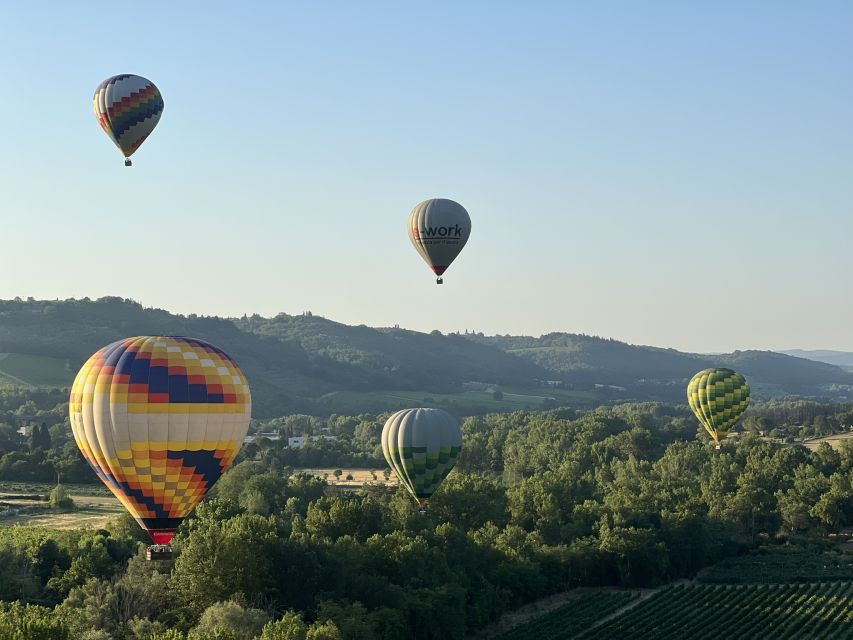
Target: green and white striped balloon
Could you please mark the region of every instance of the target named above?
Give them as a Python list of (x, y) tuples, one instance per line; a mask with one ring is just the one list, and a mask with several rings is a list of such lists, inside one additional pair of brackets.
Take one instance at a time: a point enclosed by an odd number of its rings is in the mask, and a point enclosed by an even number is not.
[(414, 408), (399, 411), (390, 416), (384, 425), (381, 442), (386, 460), (401, 482), (423, 507), (455, 465), (462, 447), (462, 435), (457, 421), (444, 410), (429, 408)]

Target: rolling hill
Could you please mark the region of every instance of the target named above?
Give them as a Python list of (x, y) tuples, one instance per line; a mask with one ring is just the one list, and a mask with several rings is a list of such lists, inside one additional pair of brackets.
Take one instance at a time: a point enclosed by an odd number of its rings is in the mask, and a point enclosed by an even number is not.
[[(626, 387), (640, 398), (681, 399), (686, 381), (700, 369), (717, 366), (734, 368), (745, 375), (758, 395), (795, 395), (845, 397), (853, 396), (853, 375), (836, 366), (768, 351), (739, 351), (729, 354), (709, 355), (693, 354), (654, 347), (632, 345), (615, 340), (577, 334), (553, 333), (538, 338), (505, 336), (468, 336), (473, 340), (500, 348), (507, 352), (536, 363), (566, 381), (580, 387), (598, 384)], [(671, 395), (674, 387), (677, 395)]]
[(778, 352), (783, 354), (830, 364), (841, 367), (847, 370), (853, 370), (853, 352), (849, 352), (833, 350), (811, 350), (793, 349)]
[(343, 409), (329, 399), (340, 398), (349, 412), (385, 409), (432, 394), (459, 412), (502, 409), (528, 405), (525, 399), (487, 406), (492, 387), (533, 401), (562, 403), (652, 399), (682, 401), (686, 380), (701, 368), (718, 365), (731, 366), (745, 373), (758, 397), (791, 394), (842, 399), (853, 396), (853, 374), (832, 365), (771, 352), (747, 351), (711, 356), (643, 346), (589, 336), (560, 333), (538, 337), (464, 335), (345, 325), (318, 316), (281, 314), (269, 319), (257, 315), (234, 319), (174, 314), (159, 309), (145, 308), (131, 300), (113, 297), (92, 300), (0, 300), (0, 355), (0, 383), (40, 386), (68, 386), (85, 359), (100, 347), (126, 336), (149, 334), (188, 335), (208, 340), (223, 348), (238, 361), (251, 381), (256, 415), (262, 417), (295, 412), (322, 414)]

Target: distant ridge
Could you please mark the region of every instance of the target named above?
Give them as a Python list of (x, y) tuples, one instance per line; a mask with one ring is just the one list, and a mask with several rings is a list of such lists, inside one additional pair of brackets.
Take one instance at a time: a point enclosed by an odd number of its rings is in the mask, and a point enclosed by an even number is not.
[(853, 352), (849, 352), (833, 350), (810, 350), (792, 349), (778, 352), (792, 356), (830, 364), (848, 369), (853, 369)]
[[(459, 394), (480, 388), (480, 403), (492, 393), (481, 391), (495, 387), (514, 393), (529, 393), (532, 399), (559, 395), (558, 402), (571, 402), (573, 393), (591, 403), (630, 400), (683, 402), (686, 382), (697, 370), (712, 366), (730, 366), (744, 373), (757, 397), (796, 395), (841, 400), (853, 398), (853, 374), (831, 364), (767, 351), (745, 351), (716, 355), (700, 355), (577, 334), (553, 333), (538, 337), (427, 333), (401, 329), (346, 325), (311, 314), (224, 318), (174, 314), (159, 309), (145, 308), (132, 300), (111, 297), (94, 300), (0, 300), (0, 354), (14, 354), (0, 362), (0, 370), (38, 386), (69, 386), (83, 361), (103, 345), (128, 336), (152, 334), (189, 335), (210, 341), (236, 358), (252, 385), (255, 416), (264, 417), (295, 413), (325, 414), (339, 409), (326, 400), (346, 394), (346, 412), (380, 411), (374, 394), (408, 391), (395, 402), (427, 402), (432, 394)], [(471, 404), (459, 403), (459, 413)], [(561, 397), (556, 388), (567, 390)]]

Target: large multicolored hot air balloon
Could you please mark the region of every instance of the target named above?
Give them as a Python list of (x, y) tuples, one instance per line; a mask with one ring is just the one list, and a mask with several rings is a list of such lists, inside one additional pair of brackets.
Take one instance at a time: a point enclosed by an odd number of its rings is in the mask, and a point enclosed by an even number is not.
[(416, 249), (436, 275), (437, 284), (443, 284), (442, 275), (467, 243), (471, 229), (470, 217), (464, 207), (452, 200), (437, 198), (424, 201), (416, 206), (409, 215), (408, 224), (409, 238)]
[(738, 421), (746, 410), (750, 399), (750, 389), (744, 377), (731, 369), (721, 368), (711, 368), (699, 372), (689, 382), (687, 393), (688, 403), (700, 422), (715, 441), (717, 450), (719, 450), (721, 441)]
[(457, 421), (444, 410), (429, 408), (413, 408), (399, 411), (390, 416), (384, 426), (381, 439), (382, 447), (386, 461), (396, 474), (400, 481), (417, 500), (423, 510), (434, 492), (454, 467), (462, 447), (462, 435)]
[(94, 112), (102, 128), (125, 156), (125, 166), (131, 166), (130, 157), (154, 130), (164, 110), (164, 101), (157, 87), (150, 81), (140, 76), (129, 74), (123, 74), (108, 78), (97, 87), (93, 99)]
[(73, 435), (81, 452), (100, 478), (158, 545), (168, 544), (183, 519), (188, 516), (222, 474), (230, 467), (246, 435), (251, 415), (251, 399), (247, 380), (235, 362), (220, 349), (204, 341), (182, 337), (145, 336), (124, 339), (102, 348), (87, 361), (78, 373), (71, 390), (69, 411)]

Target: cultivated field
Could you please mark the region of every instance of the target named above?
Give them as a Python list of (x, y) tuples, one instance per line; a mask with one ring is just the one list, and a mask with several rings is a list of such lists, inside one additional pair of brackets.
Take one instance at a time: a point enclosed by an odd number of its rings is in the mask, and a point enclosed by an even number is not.
[[(37, 494), (48, 496), (55, 486), (55, 483), (34, 482), (0, 481), (0, 500), (2, 500), (4, 494), (24, 494), (28, 495)], [(73, 484), (61, 483), (69, 494), (76, 496), (103, 496), (112, 497), (113, 495), (105, 485), (101, 484)]]
[(733, 584), (756, 583), (778, 584), (785, 583), (827, 582), (839, 580), (853, 580), (853, 554), (830, 551), (822, 553), (804, 551), (786, 552), (776, 548), (738, 557), (728, 558), (701, 571), (698, 577), (699, 582), (711, 584)]
[(517, 626), (503, 634), (496, 636), (497, 640), (537, 640), (546, 638), (550, 640), (566, 640), (591, 627), (594, 623), (624, 607), (636, 597), (636, 592), (620, 591), (600, 591), (589, 593), (583, 593), (567, 602), (567, 603), (528, 623)]
[(62, 387), (71, 386), (76, 372), (70, 370), (65, 359), (54, 358), (43, 356), (8, 353), (0, 353), (0, 379), (7, 384), (49, 387)]
[(93, 529), (102, 528), (111, 520), (124, 512), (123, 506), (113, 496), (91, 496), (71, 495), (77, 509), (68, 511), (51, 509), (44, 500), (14, 498), (8, 494), (0, 497), (0, 503), (19, 512), (15, 515), (0, 516), (0, 526), (22, 525), (39, 526), (51, 529), (65, 530), (85, 528)]
[(825, 442), (835, 449), (839, 448), (842, 441), (853, 438), (853, 432), (847, 432), (819, 438), (810, 439), (803, 442), (803, 445), (811, 450), (816, 450), (820, 444)]
[(394, 411), (405, 408), (420, 406), (442, 408), (454, 414), (479, 414), (520, 410), (539, 410), (554, 403), (559, 406), (570, 406), (578, 408), (592, 407), (599, 403), (595, 393), (557, 389), (525, 390), (502, 390), (503, 396), (502, 400), (495, 400), (492, 394), (482, 391), (466, 391), (461, 393), (443, 394), (420, 391), (385, 391), (363, 392), (338, 391), (327, 394), (316, 400), (333, 413), (354, 414), (362, 412), (368, 407), (375, 412)]
[(683, 638), (694, 640), (748, 640), (771, 639), (776, 640), (814, 638), (836, 639), (853, 637), (853, 581), (844, 582), (773, 585), (679, 585), (662, 589), (658, 593), (605, 623), (578, 637), (587, 640), (637, 639), (664, 640)]
[[(294, 473), (304, 473), (326, 479), (328, 483), (336, 486), (352, 488), (359, 488), (367, 484), (380, 484), (388, 486), (396, 486), (398, 483), (395, 473), (391, 472), (387, 481), (383, 474), (384, 469), (378, 469), (372, 470), (366, 469), (340, 468), (341, 473), (340, 476), (335, 476), (335, 468), (301, 468), (294, 469)], [(352, 479), (347, 478), (352, 475)]]

